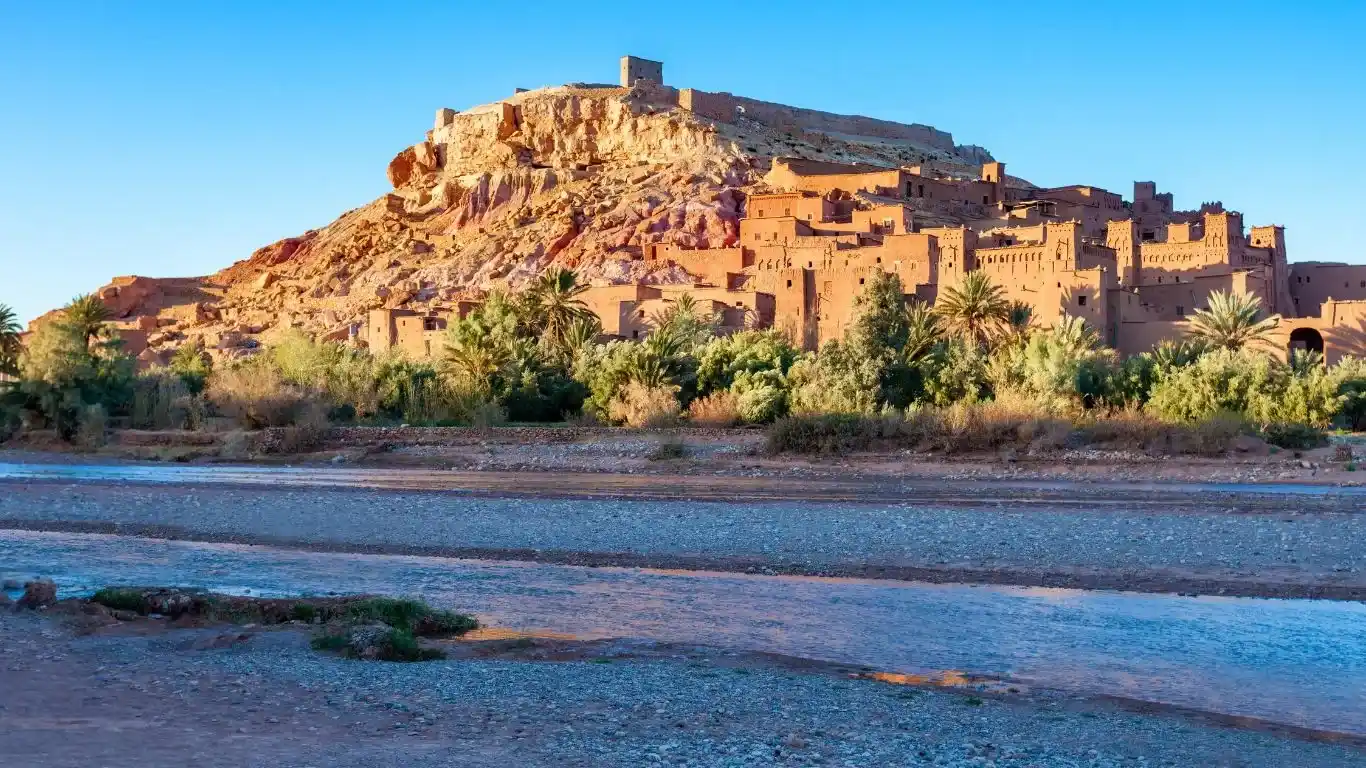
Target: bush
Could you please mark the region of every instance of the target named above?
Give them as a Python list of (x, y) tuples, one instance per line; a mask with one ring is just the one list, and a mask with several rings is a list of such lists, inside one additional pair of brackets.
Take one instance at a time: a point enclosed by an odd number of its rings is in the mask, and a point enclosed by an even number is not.
[(896, 427), (885, 423), (881, 417), (856, 414), (832, 414), (795, 415), (780, 419), (768, 429), (764, 451), (770, 454), (790, 453), (828, 455), (840, 455), (868, 449), (875, 441), (883, 436), (884, 427)]
[(133, 397), (129, 424), (135, 429), (165, 430), (193, 428), (191, 422), (195, 420), (191, 413), (193, 397), (189, 388), (181, 376), (165, 370), (152, 370), (139, 375), (133, 383)]
[(875, 412), (880, 406), (879, 399), (883, 371), (890, 362), (891, 353), (887, 352), (877, 358), (857, 355), (839, 340), (826, 343), (818, 355), (809, 355), (793, 364), (788, 376), (790, 411), (795, 414), (866, 414)]
[(278, 438), (266, 451), (284, 454), (295, 454), (312, 452), (321, 448), (328, 432), (329, 424), (326, 413), (320, 403), (309, 403), (295, 416), (292, 423), (280, 429)]
[(207, 399), (219, 413), (235, 420), (246, 429), (290, 426), (303, 419), (316, 420), (316, 415), (323, 406), (319, 397), (285, 381), (280, 372), (263, 360), (251, 360), (245, 363), (220, 370), (214, 373), (207, 390)]
[(694, 425), (721, 428), (734, 426), (741, 422), (738, 397), (730, 391), (720, 390), (695, 400), (689, 406), (689, 422)]
[(699, 393), (705, 395), (712, 392), (732, 389), (738, 377), (761, 373), (776, 373), (779, 381), (802, 355), (784, 333), (773, 330), (760, 331), (748, 331), (715, 338), (703, 347), (698, 355), (697, 384)]
[(1262, 427), (1261, 434), (1267, 442), (1280, 448), (1296, 450), (1306, 450), (1320, 447), (1327, 444), (1327, 436), (1322, 430), (1308, 424), (1300, 423), (1273, 422)]
[(470, 426), (480, 429), (490, 429), (503, 426), (508, 422), (508, 410), (494, 402), (483, 401), (475, 404), (469, 410), (467, 419)]
[(1289, 372), (1269, 356), (1221, 350), (1203, 354), (1192, 364), (1169, 371), (1160, 378), (1153, 388), (1148, 407), (1158, 416), (1171, 421), (1196, 422), (1224, 413), (1238, 414), (1257, 421), (1275, 421), (1276, 402), (1286, 390)]
[(1337, 383), (1337, 394), (1342, 398), (1338, 417), (1342, 426), (1353, 431), (1366, 431), (1366, 360), (1355, 358), (1349, 358), (1340, 362), (1332, 371), (1332, 377)]
[(991, 388), (987, 368), (987, 358), (976, 345), (955, 341), (937, 345), (932, 352), (919, 362), (918, 367), (926, 400), (934, 405), (946, 406), (958, 403), (975, 403), (991, 398)]
[(74, 442), (79, 446), (86, 449), (92, 449), (104, 446), (107, 440), (108, 420), (107, 414), (103, 406), (98, 404), (85, 406), (80, 415)]
[(677, 397), (677, 388), (672, 386), (661, 386), (649, 387), (637, 381), (630, 381), (620, 394), (608, 404), (608, 416), (613, 422), (639, 428), (660, 428), (676, 426), (679, 422), (680, 406)]

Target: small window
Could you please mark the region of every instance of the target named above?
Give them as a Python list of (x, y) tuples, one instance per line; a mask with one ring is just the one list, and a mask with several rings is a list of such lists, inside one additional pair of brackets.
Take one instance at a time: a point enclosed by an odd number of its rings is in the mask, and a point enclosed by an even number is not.
[(924, 189), (924, 185), (920, 184), (918, 187), (918, 197), (924, 197), (925, 195)]
[(1361, 289), (1362, 288), (1366, 288), (1366, 280), (1362, 280), (1360, 284)]
[(632, 329), (632, 338), (634, 339), (638, 339), (639, 337), (639, 330)]
[(876, 257), (876, 263), (881, 265), (882, 261), (881, 257)]
[(1087, 300), (1087, 296), (1083, 295), (1078, 295), (1077, 300), (1078, 306), (1086, 306)]
[(1179, 305), (1176, 308), (1176, 312), (1179, 317), (1185, 317), (1185, 310), (1183, 306)]
[(811, 220), (812, 218), (812, 214), (808, 212), (806, 216), (807, 220)]
[(808, 264), (808, 268), (813, 268), (813, 262), (809, 261)]
[(989, 204), (989, 196), (983, 196), (983, 204), (985, 205)]
[(859, 283), (860, 285), (864, 285), (865, 283), (865, 278), (859, 278)]
[(1305, 279), (1305, 283), (1307, 284), (1311, 282), (1311, 278), (1308, 276), (1306, 276)]
[(642, 309), (638, 311), (638, 317), (643, 318), (645, 317), (646, 313), (644, 309)]
[(754, 240), (757, 241), (761, 241), (761, 234), (756, 232), (754, 236)]
[(792, 287), (792, 282), (790, 279), (786, 281), (786, 285), (787, 289)]
[(738, 302), (738, 300), (735, 304), (736, 309), (737, 308), (744, 308), (744, 306), (743, 302)]
[(789, 208), (784, 208), (784, 217), (788, 217), (791, 216), (791, 209)]

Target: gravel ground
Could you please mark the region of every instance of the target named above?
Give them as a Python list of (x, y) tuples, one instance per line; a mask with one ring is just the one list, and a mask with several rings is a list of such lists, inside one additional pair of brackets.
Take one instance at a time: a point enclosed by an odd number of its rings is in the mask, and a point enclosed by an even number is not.
[(455, 661), (408, 665), (342, 661), (310, 652), (299, 632), (187, 630), (136, 636), (74, 637), (56, 623), (32, 615), (0, 615), (0, 752), (9, 764), (41, 768), (87, 766), (356, 766), (751, 766), (1343, 766), (1363, 764), (1358, 748), (1222, 727), (1175, 715), (1138, 715), (1105, 705), (1055, 697), (992, 697), (897, 686), (770, 667), (722, 667), (706, 657), (592, 662)]
[(624, 564), (1011, 583), (1276, 596), (1318, 595), (1359, 599), (1366, 594), (1366, 515), (1352, 514), (1360, 500), (1343, 499), (1341, 512), (1299, 511), (1300, 499), (1284, 498), (1284, 511), (1234, 515), (1221, 500), (1209, 511), (1062, 507), (1012, 505), (1008, 499), (936, 504), (648, 501), (475, 497), (425, 492), (336, 490), (321, 488), (165, 487), (96, 483), (9, 483), (0, 484), (0, 526), (46, 528), (79, 527), (128, 533), (390, 551), (406, 551), (591, 564)]

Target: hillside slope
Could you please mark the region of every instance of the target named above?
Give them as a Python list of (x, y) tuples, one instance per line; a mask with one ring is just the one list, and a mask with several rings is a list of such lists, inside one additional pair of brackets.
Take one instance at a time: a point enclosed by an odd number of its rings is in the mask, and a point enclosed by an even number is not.
[(769, 190), (763, 179), (775, 157), (792, 156), (893, 167), (932, 160), (944, 167), (974, 168), (990, 154), (979, 148), (921, 144), (912, 141), (804, 129), (789, 120), (738, 116), (727, 122), (708, 119), (676, 106), (677, 91), (643, 82), (635, 87), (572, 85), (518, 93), (507, 100), (458, 112), (442, 109), (424, 140), (398, 153), (387, 169), (393, 191), (321, 228), (265, 246), (246, 259), (205, 278), (167, 280), (122, 277), (101, 291), (127, 327), (146, 330), (150, 347), (142, 358), (152, 360), (196, 336), (228, 357), (251, 353), (255, 337), (293, 328), (340, 337), (371, 308), (425, 307), (477, 296), (501, 284), (516, 288), (551, 265), (573, 266), (584, 279), (602, 282), (682, 282), (690, 277), (677, 268), (641, 261), (643, 246), (663, 241), (699, 248), (734, 245), (746, 196)]

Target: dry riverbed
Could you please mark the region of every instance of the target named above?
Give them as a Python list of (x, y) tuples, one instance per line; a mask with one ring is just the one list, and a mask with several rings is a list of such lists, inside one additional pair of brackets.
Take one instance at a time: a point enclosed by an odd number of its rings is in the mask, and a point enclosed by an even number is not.
[(174, 628), (157, 619), (82, 631), (55, 612), (0, 612), (0, 752), (9, 764), (46, 767), (107, 766), (417, 766), (789, 766), (1151, 766), (1155, 765), (1342, 766), (1361, 764), (1361, 745), (1331, 736), (1175, 711), (1136, 711), (1137, 705), (980, 685), (950, 674), (938, 680), (870, 679), (859, 670), (755, 654), (734, 654), (706, 648), (620, 642), (578, 643), (550, 638), (471, 636), (449, 660), (407, 664), (345, 660), (311, 650), (304, 629), (225, 626)]
[(103, 533), (238, 543), (265, 543), (306, 549), (521, 560), (582, 565), (608, 565), (1051, 586), (1274, 597), (1366, 598), (1366, 495), (1350, 489), (1270, 493), (1248, 488), (1066, 484), (1026, 485), (972, 481), (878, 483), (695, 477), (488, 473), (254, 470), (248, 475), (210, 468), (192, 470), (198, 479), (152, 481), (157, 468), (113, 467), (96, 477), (62, 476), (0, 480), (0, 528)]
[(784, 478), (945, 479), (1172, 482), (1302, 483), (1351, 486), (1366, 485), (1366, 436), (1335, 436), (1330, 446), (1304, 451), (1279, 450), (1253, 438), (1238, 440), (1227, 455), (1215, 457), (1149, 455), (1141, 451), (1080, 448), (1033, 453), (1016, 451), (963, 455), (890, 450), (836, 457), (764, 454), (765, 433), (758, 429), (684, 429), (660, 431), (567, 427), (512, 427), (484, 430), (465, 428), (332, 428), (323, 444), (309, 453), (288, 455), (253, 453), (251, 439), (234, 439), (233, 433), (115, 431), (107, 447), (82, 453), (44, 433), (32, 433), (0, 453), (0, 461), (161, 461), (179, 463), (251, 462), (269, 465), (292, 464), (441, 469), (470, 471), (555, 472)]

